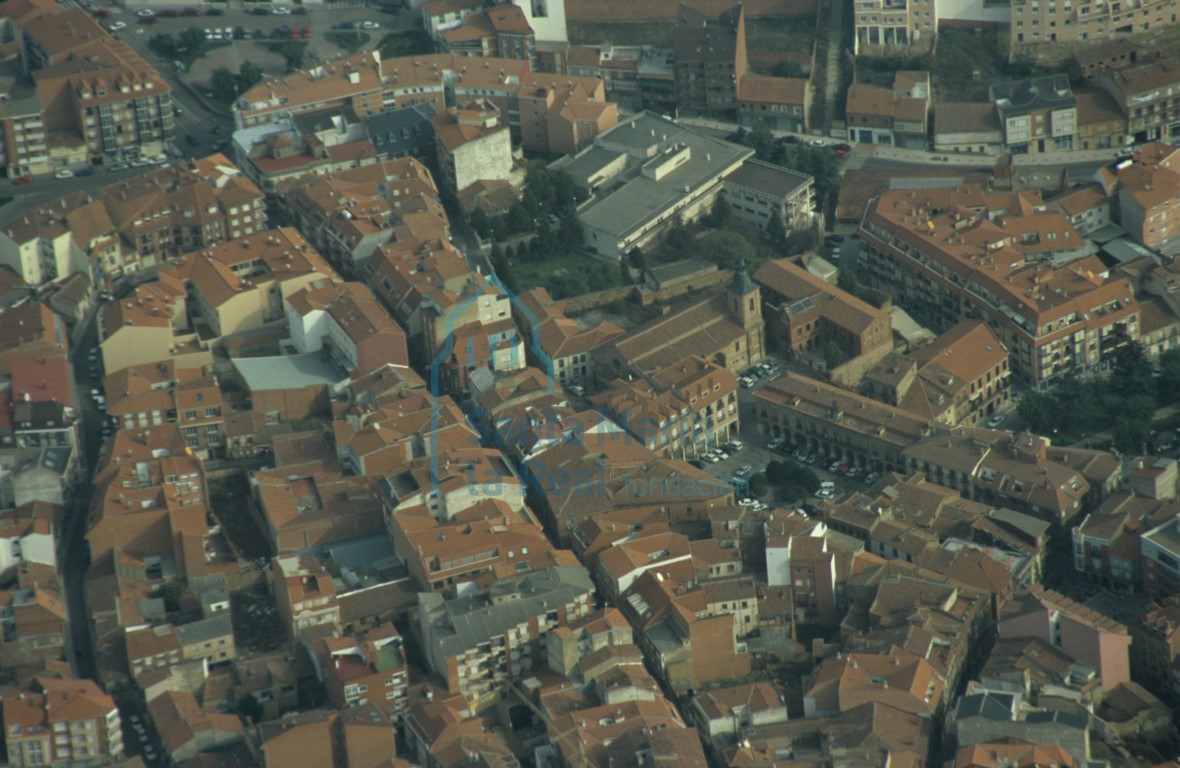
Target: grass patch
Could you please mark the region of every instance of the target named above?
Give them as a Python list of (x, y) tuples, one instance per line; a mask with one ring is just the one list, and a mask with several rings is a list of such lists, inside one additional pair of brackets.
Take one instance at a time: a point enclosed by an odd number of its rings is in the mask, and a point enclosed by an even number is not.
[(747, 19), (747, 47), (750, 52), (759, 53), (780, 53), (784, 52), (809, 53), (814, 39), (814, 34), (809, 25), (805, 26), (800, 24), (798, 19), (782, 18)]
[(353, 30), (332, 30), (324, 34), (326, 40), (351, 53), (358, 51), (368, 44), (371, 40), (371, 36), (366, 33)]
[(382, 58), (389, 58), (427, 54), (432, 52), (432, 48), (422, 33), (414, 31), (407, 31), (403, 32), (392, 32), (385, 35), (377, 46)]
[(269, 557), (271, 548), (247, 510), (247, 500), (250, 496), (249, 482), (243, 474), (207, 480), (210, 508), (226, 535), (230, 540), (241, 558), (251, 560)]
[(514, 258), (511, 263), (511, 272), (520, 290), (525, 291), (538, 286), (546, 286), (555, 297), (566, 297), (623, 285), (621, 270), (616, 266), (583, 253), (565, 253), (560, 256), (536, 262)]
[[(1026, 57), (1019, 57), (1010, 64), (1008, 60), (1009, 48), (1006, 28), (982, 29), (977, 35), (974, 30), (954, 28), (940, 30), (933, 70), (934, 86), (942, 101), (987, 101), (989, 84), (1048, 74), (1056, 71), (1036, 64)], [(979, 78), (973, 75), (978, 70)]]
[(672, 47), (675, 29), (675, 24), (668, 21), (643, 21), (639, 22), (568, 22), (568, 30), (571, 43), (593, 45), (608, 43), (616, 45), (651, 45), (657, 47), (668, 48)]
[(191, 69), (192, 64), (216, 50), (230, 45), (232, 41), (220, 40), (206, 40), (202, 29), (190, 27), (175, 35), (167, 33), (152, 36), (148, 43), (150, 49), (170, 66), (175, 62), (181, 62), (186, 73)]
[(239, 654), (247, 651), (268, 652), (282, 647), (286, 640), (286, 628), (281, 624), (272, 599), (263, 581), (259, 586), (234, 592), (231, 597), (231, 613), (236, 647)]

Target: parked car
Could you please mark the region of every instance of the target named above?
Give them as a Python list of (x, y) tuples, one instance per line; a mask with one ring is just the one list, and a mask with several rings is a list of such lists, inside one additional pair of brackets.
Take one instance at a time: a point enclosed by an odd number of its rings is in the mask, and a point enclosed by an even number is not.
[(86, 167), (76, 172), (75, 176), (81, 177), (85, 177), (94, 175), (98, 171), (93, 167)]
[(200, 15), (200, 11), (196, 8), (191, 7), (187, 7), (181, 11), (181, 15), (185, 17), (195, 17)]
[(206, 10), (204, 15), (211, 16), (222, 16), (225, 14), (225, 10), (220, 8), (213, 7)]
[(845, 474), (846, 477), (850, 478), (854, 478), (859, 475), (860, 469), (854, 466), (849, 468)]
[(781, 437), (777, 437), (768, 442), (767, 446), (769, 450), (775, 451), (779, 449), (784, 443), (785, 439)]
[(127, 26), (125, 22), (119, 21), (115, 21), (108, 26), (108, 30), (113, 33), (119, 31), (126, 29)]
[(584, 387), (580, 385), (576, 384), (570, 384), (567, 388), (571, 394), (579, 397), (584, 396), (585, 392)]
[(740, 386), (744, 388), (752, 388), (756, 382), (755, 380), (749, 377), (742, 377), (739, 381)]
[(843, 476), (847, 474), (851, 467), (848, 463), (842, 463), (839, 467), (836, 472), (839, 476)]
[(291, 11), (289, 7), (285, 6), (274, 6), (272, 9), (272, 15), (290, 15)]
[(101, 18), (107, 18), (111, 16), (111, 11), (105, 7), (101, 7), (93, 11), (94, 16)]
[(356, 28), (356, 23), (351, 21), (346, 21), (339, 24), (338, 27), (340, 29), (346, 29), (350, 30)]
[(730, 453), (734, 453), (741, 450), (744, 446), (744, 443), (740, 440), (735, 439), (729, 442), (724, 446)]
[(31, 176), (25, 175), (14, 178), (12, 183), (17, 186), (24, 185), (28, 184), (32, 182)]
[(64, 179), (69, 179), (74, 177), (74, 173), (68, 169), (63, 169), (54, 173), (54, 178), (59, 180)]
[(308, 15), (308, 9), (303, 6), (298, 6), (292, 9), (292, 15)]
[(380, 24), (378, 22), (370, 21), (365, 21), (361, 23), (361, 28), (367, 30), (375, 30), (380, 28)]
[(750, 476), (753, 472), (753, 467), (747, 464), (740, 467), (733, 472), (735, 477), (745, 478)]
[(878, 474), (871, 472), (864, 476), (863, 481), (866, 485), (871, 485), (875, 483), (878, 478)]
[(825, 489), (821, 488), (816, 494), (816, 497), (821, 499), (828, 500), (834, 499), (834, 495), (835, 495), (833, 490)]
[(990, 428), (996, 428), (1003, 424), (1005, 420), (1005, 416), (1000, 414), (996, 414), (987, 420), (986, 425)]
[(150, 9), (142, 9), (136, 12), (136, 16), (139, 18), (151, 18), (155, 16), (154, 11)]
[(828, 468), (828, 473), (836, 473), (841, 465), (842, 463), (839, 459), (831, 463)]
[(719, 463), (721, 461), (720, 457), (715, 454), (707, 454), (702, 458), (706, 461), (712, 464)]
[(264, 7), (256, 7), (250, 11), (251, 14), (256, 15), (263, 16), (270, 15), (269, 9)]
[(251, 38), (255, 40), (261, 39), (265, 38), (265, 32), (260, 28), (256, 28), (251, 34)]
[(180, 12), (174, 9), (165, 9), (160, 11), (157, 15), (162, 18), (175, 18), (179, 16)]

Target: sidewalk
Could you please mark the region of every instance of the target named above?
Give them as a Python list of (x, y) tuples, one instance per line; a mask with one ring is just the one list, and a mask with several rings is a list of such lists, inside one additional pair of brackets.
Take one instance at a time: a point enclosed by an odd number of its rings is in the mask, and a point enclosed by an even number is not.
[[(878, 145), (847, 142), (853, 145), (853, 156), (863, 154), (901, 162), (940, 166), (993, 168), (998, 159), (998, 155), (960, 154), (938, 154), (925, 151)], [(1039, 166), (1059, 166), (1065, 164), (1114, 161), (1119, 148), (1087, 150), (1031, 155), (1013, 155), (1016, 168)], [(735, 124), (700, 118), (680, 117), (679, 122), (691, 126), (729, 132), (735, 131), (739, 126)], [(794, 136), (807, 141), (820, 140), (826, 143), (839, 143), (840, 140), (817, 135), (771, 130), (774, 137)]]

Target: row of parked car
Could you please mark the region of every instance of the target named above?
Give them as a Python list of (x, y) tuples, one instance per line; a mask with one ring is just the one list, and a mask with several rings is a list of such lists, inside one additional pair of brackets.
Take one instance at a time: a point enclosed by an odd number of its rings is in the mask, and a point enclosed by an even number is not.
[(767, 361), (763, 361), (751, 367), (742, 373), (739, 379), (739, 384), (744, 388), (752, 388), (761, 378), (771, 378), (779, 373), (780, 369), (778, 365)]
[(703, 468), (704, 463), (715, 464), (728, 459), (742, 449), (744, 445), (741, 441), (736, 439), (714, 449), (688, 462), (692, 465), (698, 468)]

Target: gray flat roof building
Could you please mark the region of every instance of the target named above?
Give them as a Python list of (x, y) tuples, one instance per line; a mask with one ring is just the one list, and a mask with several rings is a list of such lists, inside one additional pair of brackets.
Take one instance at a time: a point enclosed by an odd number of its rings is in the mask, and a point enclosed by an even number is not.
[(697, 133), (668, 118), (644, 111), (596, 137), (594, 144), (576, 155), (556, 161), (549, 167), (566, 172), (576, 184), (592, 191), (595, 197), (579, 213), (587, 244), (601, 254), (617, 258), (636, 247), (642, 247), (658, 235), (674, 216), (690, 222), (709, 210), (723, 179), (754, 153), (752, 149)]

